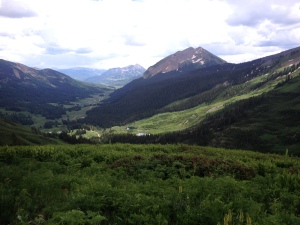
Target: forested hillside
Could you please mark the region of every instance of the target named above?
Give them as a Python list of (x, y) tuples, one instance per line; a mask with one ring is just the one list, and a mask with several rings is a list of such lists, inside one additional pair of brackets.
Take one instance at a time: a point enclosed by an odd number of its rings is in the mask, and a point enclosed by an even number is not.
[[(191, 114), (195, 119), (193, 126), (182, 131), (161, 133), (156, 135), (148, 135), (141, 137), (137, 137), (133, 134), (121, 134), (107, 135), (106, 140), (114, 142), (143, 143), (186, 143), (231, 148), (245, 149), (266, 152), (277, 152), (281, 153), (288, 149), (293, 155), (300, 155), (300, 125), (299, 120), (300, 110), (299, 106), (300, 100), (300, 77), (299, 64), (295, 65), (265, 76), (260, 81), (250, 82), (244, 85), (231, 86), (223, 85), (216, 88), (171, 105), (163, 109), (165, 112), (180, 110), (198, 105), (206, 110), (203, 116), (195, 116), (195, 113)], [(235, 96), (241, 97), (241, 100), (230, 100)], [(215, 107), (209, 109), (206, 105), (210, 105)], [(149, 124), (145, 122), (145, 128)]]
[[(120, 89), (115, 91), (111, 96), (108, 103), (94, 109), (88, 112), (86, 117), (83, 122), (97, 125), (103, 127), (108, 127), (125, 124), (151, 116), (165, 110), (164, 107), (173, 102), (195, 96), (211, 90), (221, 85), (233, 86), (248, 82), (254, 78), (267, 74), (271, 74), (278, 69), (292, 65), (296, 66), (300, 60), (300, 48), (296, 48), (274, 55), (255, 60), (250, 62), (238, 64), (224, 64), (211, 66), (204, 68), (198, 69), (188, 73), (182, 73), (179, 71), (173, 71), (145, 79), (144, 78), (138, 79), (132, 82)], [(174, 108), (171, 110), (183, 110), (191, 107), (195, 107), (195, 102), (190, 104), (182, 105), (178, 108)], [(211, 96), (209, 95), (201, 101), (206, 102), (210, 100)]]
[[(281, 153), (288, 149), (293, 155), (300, 155), (300, 125), (299, 121), (300, 109), (300, 74), (298, 70), (296, 72), (297, 76), (293, 78), (286, 76), (285, 80), (277, 84), (274, 90), (266, 93), (235, 102), (226, 106), (222, 109), (208, 114), (196, 125), (190, 128), (181, 131), (164, 133), (139, 137), (133, 134), (119, 134), (107, 135), (106, 141), (132, 143), (185, 143), (201, 145), (205, 145), (228, 148), (235, 148), (252, 150), (264, 152), (277, 152)], [(180, 104), (173, 107), (180, 107)], [(188, 104), (188, 102), (183, 102), (183, 104)]]
[(76, 100), (89, 97), (93, 94), (101, 95), (110, 90), (109, 87), (88, 85), (73, 79), (57, 71), (49, 69), (45, 69), (41, 70), (29, 67), (24, 65), (3, 60), (0, 60), (0, 107), (7, 111), (21, 112), (22, 111), (30, 112), (32, 114), (39, 114), (49, 119), (57, 119), (63, 117), (61, 116), (67, 112), (63, 105), (68, 103), (78, 101)]

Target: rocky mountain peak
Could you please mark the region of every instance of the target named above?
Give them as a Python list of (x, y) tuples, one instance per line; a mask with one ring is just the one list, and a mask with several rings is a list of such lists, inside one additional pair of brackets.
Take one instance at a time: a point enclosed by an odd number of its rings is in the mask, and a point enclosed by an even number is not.
[(181, 71), (179, 72), (191, 71), (191, 70), (212, 65), (225, 63), (227, 62), (209, 52), (201, 47), (196, 48), (190, 47), (186, 49), (175, 53), (166, 57), (147, 69), (143, 75), (144, 78), (148, 78), (154, 76), (158, 74), (162, 74), (173, 71)]

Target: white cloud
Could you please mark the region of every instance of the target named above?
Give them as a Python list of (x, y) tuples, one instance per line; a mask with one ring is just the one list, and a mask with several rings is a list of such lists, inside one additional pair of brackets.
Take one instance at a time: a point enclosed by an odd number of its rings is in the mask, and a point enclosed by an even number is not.
[(0, 13), (4, 2), (7, 8), (7, 2), (11, 1), (16, 9), (23, 9), (23, 15), (0, 17), (0, 57), (8, 60), (21, 62), (31, 66), (56, 67), (68, 67), (83, 66), (105, 68), (118, 67), (138, 63), (145, 67), (149, 67), (162, 58), (168, 55), (191, 46), (196, 47), (201, 46), (229, 61), (238, 62), (257, 58), (266, 53), (283, 50), (288, 47), (295, 47), (299, 38), (300, 20), (299, 5), (298, 1), (264, 0), (243, 1), (233, 0), (140, 0), (136, 1), (130, 0), (26, 0), (7, 0), (1, 0)]
[(286, 1), (278, 0), (253, 0), (249, 1), (229, 0), (229, 3), (233, 9), (232, 13), (227, 20), (228, 24), (236, 26), (239, 25), (250, 26), (254, 26), (258, 25), (266, 20), (279, 25), (285, 24), (286, 25), (288, 24), (299, 23), (300, 17), (300, 10), (299, 8), (300, 4), (298, 0), (290, 0)]
[(0, 16), (4, 17), (15, 18), (31, 17), (36, 16), (36, 14), (25, 2), (18, 0), (1, 0), (0, 3)]

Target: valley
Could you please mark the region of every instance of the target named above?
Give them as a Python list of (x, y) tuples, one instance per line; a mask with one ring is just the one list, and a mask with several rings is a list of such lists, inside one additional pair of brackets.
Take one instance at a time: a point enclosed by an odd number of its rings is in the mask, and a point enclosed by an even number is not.
[[(273, 55), (248, 62), (237, 64), (228, 63), (201, 48), (189, 48), (173, 54), (158, 62), (146, 71), (144, 76), (136, 79), (117, 89), (101, 85), (90, 84), (76, 81), (63, 74), (50, 70), (38, 70), (14, 63), (2, 61), (3, 69), (6, 73), (1, 72), (13, 85), (9, 87), (4, 85), (6, 81), (2, 79), (3, 87), (0, 91), (5, 94), (0, 107), (2, 117), (32, 127), (40, 132), (58, 135), (62, 132), (68, 134), (70, 138), (64, 137), (73, 143), (79, 138), (98, 143), (119, 142), (140, 143), (144, 141), (155, 143), (165, 142), (174, 143), (204, 144), (213, 146), (257, 150), (264, 147), (267, 152), (271, 147), (275, 151), (290, 146), (292, 152), (299, 154), (297, 141), (289, 144), (285, 136), (290, 133), (287, 129), (277, 141), (272, 141), (276, 145), (256, 144), (267, 141), (268, 137), (276, 137), (281, 131), (272, 128), (269, 134), (240, 144), (234, 130), (231, 137), (224, 134), (223, 130), (241, 129), (244, 133), (243, 123), (249, 126), (248, 132), (252, 132), (251, 121), (246, 122), (246, 118), (230, 119), (235, 108), (252, 101), (256, 102), (251, 110), (255, 112), (253, 120), (259, 120), (255, 116), (261, 114), (260, 98), (266, 99), (265, 107), (270, 108), (277, 103), (271, 100), (272, 96), (282, 96), (283, 102), (279, 103), (278, 107), (287, 108), (281, 104), (290, 102), (289, 95), (293, 85), (298, 85), (300, 58), (299, 48), (292, 49)], [(137, 75), (136, 69), (142, 69), (139, 65), (117, 68), (106, 71), (112, 74), (129, 72)], [(12, 90), (22, 89), (26, 90), (28, 83), (28, 79), (37, 85), (24, 97)], [(220, 117), (234, 122), (218, 124), (217, 131), (210, 118)], [(277, 127), (281, 129), (287, 123), (285, 119), (277, 120), (280, 112), (275, 111), (270, 114), (279, 123)], [(76, 69), (72, 72), (84, 71), (86, 77), (88, 69)], [(296, 124), (292, 135), (298, 135), (298, 129)], [(245, 109), (243, 116), (248, 114), (249, 109)], [(199, 131), (207, 135), (198, 136)], [(9, 71), (12, 71), (12, 77), (8, 77)], [(283, 89), (288, 90), (286, 95), (283, 94)], [(292, 117), (293, 123), (297, 124), (296, 119)], [(168, 72), (162, 69), (168, 66)], [(297, 108), (292, 112), (297, 115)], [(259, 133), (256, 127), (253, 132)], [(288, 107), (284, 112), (289, 112)], [(261, 121), (262, 127), (265, 122)], [(90, 70), (97, 73), (97, 70)], [(211, 124), (209, 128), (206, 124)]]
[[(178, 52), (170, 56), (171, 61), (176, 57), (175, 70), (158, 72), (169, 60), (162, 60), (163, 66), (158, 63), (147, 76), (138, 78), (119, 88), (80, 82), (58, 72), (50, 70), (38, 70), (2, 60), (0, 68), (0, 168), (0, 224), (7, 224), (162, 224), (239, 224), (243, 225), (299, 224), (300, 150), (300, 47), (274, 55), (241, 64), (227, 63), (202, 50), (218, 63), (205, 66), (203, 56), (196, 56), (193, 49)], [(181, 64), (180, 54), (192, 56), (185, 63)], [(200, 63), (192, 66), (191, 62)]]
[(78, 0), (74, 1), (0, 0), (0, 225), (300, 225), (300, 2), (295, 0), (286, 1), (272, 0), (249, 1), (225, 0), (161, 0)]

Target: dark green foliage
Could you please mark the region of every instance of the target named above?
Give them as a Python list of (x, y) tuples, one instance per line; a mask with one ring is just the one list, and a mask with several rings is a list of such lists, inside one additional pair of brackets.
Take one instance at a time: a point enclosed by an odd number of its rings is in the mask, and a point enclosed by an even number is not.
[[(4, 114), (0, 112), (0, 118), (3, 118), (14, 122), (19, 123), (23, 125), (32, 125), (33, 123), (32, 117), (28, 115), (26, 115), (22, 113), (16, 113), (8, 114), (6, 113)], [(15, 111), (14, 109), (13, 111)]]
[(60, 123), (57, 121), (47, 121), (46, 123), (45, 121), (44, 127), (45, 129), (49, 129), (53, 127), (53, 126), (57, 126), (61, 124), (62, 123)]
[(31, 127), (31, 128), (3, 119), (0, 118), (0, 146), (7, 145), (35, 145), (52, 144), (61, 143), (63, 142), (59, 140), (52, 134), (42, 134), (39, 129), (35, 127)]
[(0, 147), (0, 224), (9, 224), (140, 224), (223, 224), (224, 219), (231, 218), (233, 224), (250, 224), (245, 221), (251, 219), (252, 224), (266, 225), (271, 224), (298, 224), (300, 220), (300, 178), (299, 174), (300, 166), (298, 158), (293, 157), (234, 150), (217, 149), (183, 145), (131, 145), (118, 144), (114, 145), (74, 145), (21, 147)]
[[(79, 136), (79, 138), (76, 137), (76, 134), (72, 135), (69, 135), (67, 132), (63, 131), (58, 135), (58, 138), (67, 143), (72, 144), (78, 144), (82, 143), (80, 144), (87, 143), (94, 143), (93, 140), (84, 138), (83, 139), (82, 135)], [(83, 133), (79, 133), (81, 134)]]

